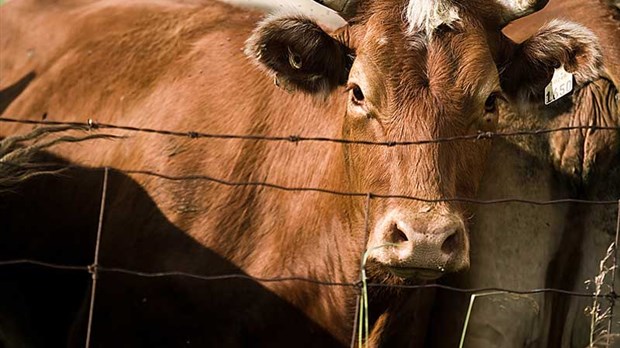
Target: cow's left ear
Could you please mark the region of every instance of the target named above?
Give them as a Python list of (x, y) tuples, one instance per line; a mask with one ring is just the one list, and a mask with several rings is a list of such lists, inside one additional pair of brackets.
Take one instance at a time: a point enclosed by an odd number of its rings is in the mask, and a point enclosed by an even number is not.
[(333, 37), (328, 34), (316, 23), (310, 19), (302, 17), (273, 17), (266, 20), (257, 27), (246, 43), (245, 53), (273, 76), (276, 84), (288, 90), (300, 90), (307, 93), (316, 94), (325, 94), (346, 83), (352, 60), (349, 48)]
[(573, 74), (576, 89), (591, 81), (595, 80), (603, 75), (602, 49), (595, 34), (581, 25), (571, 22), (560, 20), (553, 20), (544, 26), (533, 36), (519, 45), (511, 43), (509, 48), (505, 50), (506, 54), (503, 58), (505, 64), (500, 64), (501, 80), (502, 88), (507, 95), (521, 102), (531, 102), (538, 103), (543, 101), (546, 86), (551, 82), (555, 69), (563, 66), (566, 71)]

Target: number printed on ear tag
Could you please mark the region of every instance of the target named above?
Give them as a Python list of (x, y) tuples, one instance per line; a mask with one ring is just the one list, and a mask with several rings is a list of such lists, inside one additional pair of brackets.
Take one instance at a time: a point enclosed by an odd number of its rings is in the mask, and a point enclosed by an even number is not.
[(573, 75), (565, 70), (563, 66), (555, 70), (553, 77), (550, 83), (546, 86), (545, 91), (545, 105), (548, 105), (557, 100), (561, 98), (571, 92), (573, 88)]

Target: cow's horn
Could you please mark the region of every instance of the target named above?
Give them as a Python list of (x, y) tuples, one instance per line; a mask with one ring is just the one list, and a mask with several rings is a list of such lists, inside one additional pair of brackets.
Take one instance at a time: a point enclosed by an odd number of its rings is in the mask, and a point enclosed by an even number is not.
[(543, 8), (548, 2), (548, 0), (497, 0), (505, 9), (502, 20), (501, 25), (504, 26), (515, 20), (535, 12)]
[(332, 9), (341, 15), (343, 18), (348, 19), (352, 17), (356, 14), (357, 7), (359, 0), (313, 0), (327, 7)]

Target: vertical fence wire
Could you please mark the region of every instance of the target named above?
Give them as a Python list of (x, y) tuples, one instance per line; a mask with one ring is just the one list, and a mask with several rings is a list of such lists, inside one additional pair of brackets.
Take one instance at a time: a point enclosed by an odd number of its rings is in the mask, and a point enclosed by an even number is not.
[[(356, 344), (356, 330), (359, 323), (359, 318), (360, 314), (361, 306), (360, 302), (362, 294), (362, 283), (363, 271), (364, 270), (360, 269), (360, 277), (358, 281), (357, 285), (356, 310), (355, 308), (353, 327), (350, 347), (354, 348)], [(364, 257), (366, 250), (369, 237), (369, 229), (370, 231), (369, 220), (370, 208), (372, 197), (372, 193), (367, 193), (365, 201), (364, 218), (364, 239), (362, 259)], [(360, 264), (364, 264), (361, 261)], [(361, 345), (361, 342), (358, 343)]]
[(92, 330), (92, 325), (94, 310), (96, 290), (98, 275), (98, 266), (100, 246), (101, 237), (107, 192), (108, 182), (108, 176), (109, 168), (105, 166), (104, 170), (103, 183), (98, 223), (96, 240), (93, 264), (89, 268), (89, 272), (91, 273), (92, 279), (90, 302), (88, 318), (85, 348), (89, 348), (90, 346)]

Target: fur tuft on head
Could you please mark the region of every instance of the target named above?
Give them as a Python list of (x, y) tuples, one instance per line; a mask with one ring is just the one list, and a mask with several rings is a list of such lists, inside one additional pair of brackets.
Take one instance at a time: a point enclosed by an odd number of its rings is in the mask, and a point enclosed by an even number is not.
[(408, 32), (411, 34), (423, 31), (430, 37), (436, 29), (442, 25), (446, 25), (450, 27), (460, 20), (459, 9), (449, 0), (410, 0), (405, 9), (405, 19), (408, 24)]

